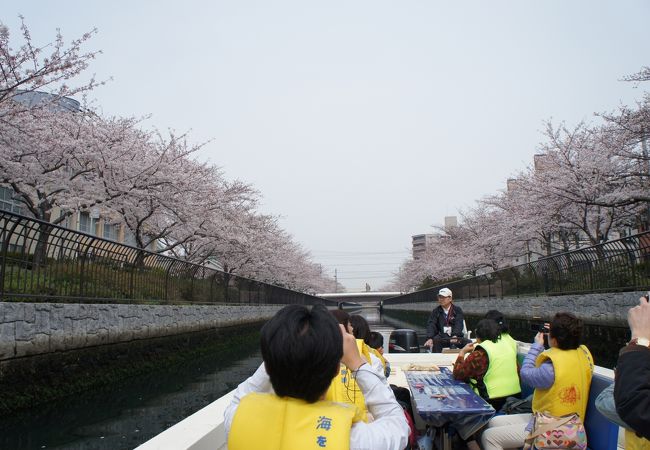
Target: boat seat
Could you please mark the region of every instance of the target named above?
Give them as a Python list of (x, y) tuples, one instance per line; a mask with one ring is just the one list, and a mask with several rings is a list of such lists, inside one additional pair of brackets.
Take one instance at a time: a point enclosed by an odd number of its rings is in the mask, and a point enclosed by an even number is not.
[(471, 340), (471, 336), (472, 332), (471, 330), (468, 330), (467, 325), (465, 320), (463, 320), (463, 335), (466, 339)]
[(613, 382), (611, 379), (595, 373), (592, 378), (585, 420), (585, 427), (587, 435), (589, 449), (594, 450), (606, 450), (617, 449), (619, 426), (611, 422), (596, 409), (595, 401), (599, 394)]

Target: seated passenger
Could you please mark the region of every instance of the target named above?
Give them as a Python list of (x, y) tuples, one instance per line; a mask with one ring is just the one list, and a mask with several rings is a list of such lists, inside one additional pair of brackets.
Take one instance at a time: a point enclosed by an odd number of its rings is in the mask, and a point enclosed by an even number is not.
[(345, 329), (349, 334), (353, 334), (353, 330), (352, 325), (350, 319), (350, 315), (346, 312), (340, 309), (336, 309), (331, 311), (331, 313), (335, 318), (339, 324), (343, 325)]
[(355, 314), (350, 316), (350, 321), (353, 330), (352, 332), (356, 339), (363, 342), (358, 344), (360, 345), (365, 349), (364, 354), (367, 352), (370, 358), (371, 367), (379, 374), (385, 374), (385, 360), (373, 347), (367, 346), (371, 331), (366, 319), (360, 315)]
[(464, 346), (469, 341), (464, 338), (463, 330), (464, 326), (464, 316), (461, 308), (453, 304), (452, 290), (445, 288), (441, 288), (438, 293), (437, 299), (439, 303), (437, 307), (433, 309), (427, 323), (427, 340), (425, 341), (424, 346), (431, 348), (434, 353), (438, 353), (442, 352), (443, 347), (460, 348)]
[[(310, 448), (396, 450), (403, 449), (407, 444), (408, 427), (401, 408), (396, 401), (384, 378), (376, 375), (359, 354), (354, 337), (346, 332), (323, 306), (317, 305), (310, 310), (301, 305), (288, 305), (278, 312), (261, 330), (261, 347), (263, 362), (254, 375), (239, 385), (225, 413), (225, 424), (229, 450), (248, 450), (252, 449), (289, 450)], [(338, 373), (340, 361), (344, 363), (358, 383), (366, 398), (367, 404), (375, 419), (371, 425), (358, 421), (352, 407), (322, 400), (332, 378)]]
[(650, 305), (645, 297), (641, 297), (639, 305), (628, 310), (628, 322), (630, 327), (632, 339), (630, 343), (620, 351), (615, 376), (614, 394), (616, 406), (616, 411), (625, 424), (634, 431), (626, 431), (626, 448), (639, 449), (650, 449), (650, 309)]
[[(325, 395), (325, 400), (354, 405), (358, 408), (361, 419), (365, 422), (371, 421), (372, 417), (368, 412), (363, 393), (353, 377), (350, 376), (350, 370), (341, 361), (340, 369), (334, 378)], [(346, 311), (336, 309), (330, 312), (335, 318), (346, 330), (349, 334), (353, 334), (354, 329), (352, 325), (350, 316)], [(360, 354), (370, 365), (371, 359), (368, 347), (364, 343), (362, 339), (355, 339)]]
[(507, 397), (521, 392), (517, 367), (517, 355), (516, 350), (507, 339), (502, 339), (499, 326), (493, 319), (482, 319), (477, 325), (475, 332), (477, 339), (477, 344), (470, 343), (461, 349), (453, 368), (453, 378), (469, 383), (478, 394), (492, 405), (497, 411), (501, 409)]
[[(576, 412), (584, 421), (593, 370), (593, 359), (587, 347), (581, 344), (583, 322), (571, 313), (557, 313), (550, 323), (549, 338), (550, 349), (544, 350), (544, 335), (540, 331), (535, 337), (535, 341), (525, 359), (520, 371), (521, 381), (535, 388), (532, 406), (533, 412), (547, 412), (558, 417)], [(484, 450), (493, 450), (522, 447), (531, 427), (532, 414), (500, 415), (492, 418), (482, 436), (482, 446)]]
[(509, 331), (509, 327), (505, 318), (503, 314), (497, 310), (490, 310), (486, 313), (485, 318), (494, 320), (499, 325), (500, 339), (509, 343), (509, 345), (513, 347), (516, 356), (517, 350), (517, 342), (510, 336)]
[(381, 360), (385, 368), (384, 373), (385, 377), (388, 378), (391, 370), (389, 361), (386, 360), (383, 355), (384, 351), (383, 345), (384, 339), (380, 332), (371, 331), (368, 340), (368, 346), (372, 349), (376, 350), (377, 354)]

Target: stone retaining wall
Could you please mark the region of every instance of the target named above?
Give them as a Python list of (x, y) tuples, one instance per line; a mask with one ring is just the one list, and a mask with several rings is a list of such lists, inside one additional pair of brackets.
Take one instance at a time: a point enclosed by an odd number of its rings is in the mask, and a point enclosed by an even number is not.
[(0, 302), (0, 361), (109, 344), (122, 343), (137, 340), (175, 335), (184, 333), (239, 325), (267, 320), (284, 305), (150, 305), (15, 303)]
[[(563, 311), (572, 312), (588, 323), (601, 323), (609, 325), (623, 326), (627, 325), (627, 311), (633, 306), (637, 305), (640, 297), (646, 292), (621, 292), (619, 293), (606, 293), (575, 295), (527, 297), (511, 298), (490, 298), (467, 300), (455, 300), (456, 304), (460, 306), (465, 314), (483, 316), (489, 309), (496, 309), (500, 311), (507, 317), (513, 318), (528, 319), (535, 317), (550, 319), (556, 312)], [(398, 304), (392, 305), (388, 303), (384, 304), (384, 309), (399, 309), (431, 311), (436, 302), (434, 297), (431, 302), (421, 303)]]

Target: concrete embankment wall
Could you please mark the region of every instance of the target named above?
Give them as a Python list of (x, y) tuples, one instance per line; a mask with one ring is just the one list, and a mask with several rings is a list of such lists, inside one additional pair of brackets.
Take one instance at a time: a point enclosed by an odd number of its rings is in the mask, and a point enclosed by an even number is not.
[(0, 362), (13, 359), (106, 345), (122, 343), (240, 325), (268, 320), (283, 305), (155, 305), (8, 303), (0, 302)]
[(190, 364), (197, 359), (208, 357), (212, 361), (214, 356), (232, 350), (231, 345), (237, 345), (246, 354), (259, 348), (259, 325), (274, 315), (284, 305), (141, 305), (95, 304), (0, 303), (0, 416), (88, 390), (109, 386), (158, 371), (176, 370), (179, 365)]
[[(496, 309), (502, 312), (506, 317), (524, 319), (529, 319), (535, 317), (550, 319), (556, 312), (563, 311), (572, 312), (588, 323), (600, 323), (610, 325), (623, 326), (627, 324), (627, 311), (632, 307), (638, 305), (639, 299), (645, 292), (638, 292), (602, 293), (575, 295), (525, 297), (511, 298), (489, 298), (466, 300), (455, 300), (455, 304), (461, 307), (465, 314), (483, 316), (489, 309)], [(384, 304), (384, 309), (398, 309), (430, 311), (437, 303), (436, 298), (432, 297), (431, 302), (402, 304)]]

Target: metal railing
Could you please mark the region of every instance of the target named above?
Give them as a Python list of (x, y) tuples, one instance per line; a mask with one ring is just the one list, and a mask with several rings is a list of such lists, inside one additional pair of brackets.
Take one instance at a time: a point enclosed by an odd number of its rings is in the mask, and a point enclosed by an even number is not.
[(568, 252), (547, 257), (531, 262), (468, 278), (446, 283), (430, 288), (391, 298), (383, 301), (390, 304), (424, 302), (434, 300), (440, 287), (449, 287), (453, 292), (454, 299), (470, 299), (548, 295), (559, 295), (604, 292), (647, 290), (650, 286), (650, 231), (639, 234)]
[(0, 211), (0, 301), (28, 301), (90, 303), (210, 304), (215, 303), (257, 304), (337, 304), (318, 297), (234, 275), (228, 273), (97, 237), (5, 211)]

